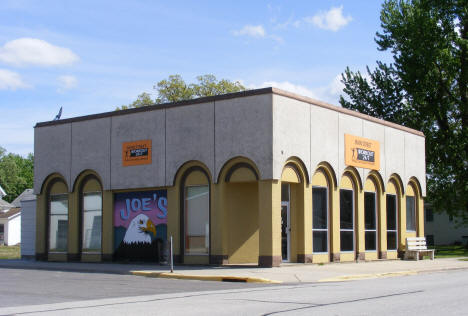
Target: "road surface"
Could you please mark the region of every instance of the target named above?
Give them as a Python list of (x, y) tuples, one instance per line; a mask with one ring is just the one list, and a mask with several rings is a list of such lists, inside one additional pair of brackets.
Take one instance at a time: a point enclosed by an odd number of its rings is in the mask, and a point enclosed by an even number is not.
[(16, 314), (29, 315), (176, 315), (364, 315), (466, 315), (468, 299), (468, 270), (455, 270), (398, 277), (350, 281), (344, 282), (268, 285), (155, 279), (131, 276), (82, 273), (21, 270), (4, 269), (1, 274), (7, 278), (7, 283), (2, 282), (0, 293), (0, 315)]

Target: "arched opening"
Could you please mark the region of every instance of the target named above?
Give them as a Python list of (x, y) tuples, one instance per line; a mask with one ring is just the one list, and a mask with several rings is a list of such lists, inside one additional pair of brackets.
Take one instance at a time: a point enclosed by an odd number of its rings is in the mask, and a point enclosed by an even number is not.
[(218, 210), (223, 218), (222, 245), (225, 263), (236, 264), (258, 264), (259, 252), (259, 222), (258, 199), (258, 189), (259, 171), (255, 164), (247, 158), (241, 157), (237, 157), (227, 162), (221, 170), (217, 193), (219, 202)]
[(341, 179), (339, 192), (340, 208), (340, 261), (352, 261), (357, 259), (358, 249), (357, 239), (358, 234), (357, 229), (358, 227), (357, 222), (358, 198), (359, 182), (356, 178), (357, 172), (351, 168), (345, 172)]
[(369, 176), (366, 180), (364, 186), (364, 244), (366, 255), (366, 259), (374, 260), (378, 258), (379, 244), (379, 230), (381, 229), (379, 224), (380, 212), (380, 187), (375, 176)]
[(332, 226), (332, 204), (333, 182), (330, 170), (323, 166), (322, 166), (317, 169), (312, 178), (312, 243), (313, 263), (329, 262), (331, 260), (331, 253), (332, 235), (333, 231)]
[(103, 210), (102, 187), (101, 182), (95, 174), (90, 173), (84, 176), (80, 182), (79, 189), (79, 251), (81, 255), (86, 254), (102, 254), (102, 238), (103, 222), (102, 220)]
[(66, 254), (68, 253), (69, 229), (69, 209), (68, 188), (66, 183), (62, 177), (55, 176), (49, 179), (46, 185), (46, 217), (46, 253), (49, 259), (53, 259), (66, 260)]
[(303, 164), (301, 160), (293, 156), (287, 160), (283, 169), (281, 177), (281, 252), (283, 262), (312, 262), (312, 255), (310, 250), (306, 249), (306, 234), (310, 237), (310, 211), (306, 212), (304, 199), (308, 176)]
[(180, 249), (183, 263), (201, 263), (205, 264), (209, 263), (209, 257), (211, 253), (211, 187), (211, 183), (209, 174), (204, 168), (198, 165), (192, 165), (183, 172), (179, 187), (180, 205)]
[(399, 219), (401, 215), (400, 209), (401, 201), (401, 193), (400, 187), (394, 178), (391, 178), (387, 185), (386, 196), (386, 238), (387, 254), (387, 258), (397, 258), (399, 241), (400, 230)]
[(416, 236), (418, 231), (419, 215), (419, 201), (421, 196), (418, 184), (416, 180), (411, 179), (408, 184), (406, 190), (406, 212), (405, 216), (406, 220), (406, 229), (407, 237), (412, 237)]

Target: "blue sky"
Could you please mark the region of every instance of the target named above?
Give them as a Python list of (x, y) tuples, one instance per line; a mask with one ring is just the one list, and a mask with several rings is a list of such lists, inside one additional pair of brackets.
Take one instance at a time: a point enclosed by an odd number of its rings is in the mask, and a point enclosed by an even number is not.
[(240, 81), (249, 88), (273, 86), (318, 99), (337, 105), (341, 87), (339, 77), (347, 65), (354, 70), (364, 70), (366, 65), (373, 67), (376, 60), (390, 61), (388, 53), (377, 52), (374, 37), (380, 26), (379, 15), (382, 1), (161, 1), (52, 1), (0, 0), (0, 145), (9, 151), (23, 155), (33, 151), (33, 127), (36, 122), (52, 120), (63, 105), (63, 118), (112, 111), (117, 106), (130, 103), (142, 92), (155, 93), (152, 88), (154, 84), (172, 74), (180, 74), (188, 82), (194, 81), (197, 75), (213, 74), (220, 78)]

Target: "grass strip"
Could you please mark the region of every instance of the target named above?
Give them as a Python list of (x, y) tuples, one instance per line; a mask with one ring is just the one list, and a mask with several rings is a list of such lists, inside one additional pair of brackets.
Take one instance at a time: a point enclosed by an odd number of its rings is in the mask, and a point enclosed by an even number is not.
[(20, 246), (0, 246), (0, 259), (20, 259), (21, 255), (20, 254)]

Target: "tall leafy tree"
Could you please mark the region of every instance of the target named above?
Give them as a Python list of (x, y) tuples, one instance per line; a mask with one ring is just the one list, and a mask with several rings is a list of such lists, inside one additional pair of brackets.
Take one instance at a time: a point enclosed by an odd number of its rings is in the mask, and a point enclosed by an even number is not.
[(468, 58), (468, 0), (408, 0), (402, 1), (388, 0), (383, 4), (380, 16), (382, 31), (376, 33), (375, 40), (380, 51), (389, 51), (393, 56), (393, 62), (388, 64), (378, 60), (375, 70), (367, 69), (366, 75), (346, 69), (342, 76), (346, 96), (340, 96), (340, 104), (344, 107), (423, 131), (426, 137), (426, 147), (428, 199), (436, 209), (443, 210), (468, 222)]
[(4, 189), (7, 194), (4, 198), (5, 201), (11, 202), (26, 189), (33, 187), (33, 177), (34, 159), (33, 154), (30, 154), (25, 158), (19, 155), (11, 153), (7, 154), (4, 148), (0, 147), (0, 186)]
[(140, 94), (135, 101), (128, 105), (123, 105), (119, 108), (118, 106), (116, 110), (122, 110), (132, 108), (136, 108), (144, 106), (152, 105), (155, 103), (151, 98), (150, 94), (144, 92)]
[(146, 93), (141, 93), (134, 102), (128, 105), (124, 105), (116, 109), (118, 110), (141, 107), (155, 104), (159, 104), (193, 99), (194, 98), (212, 96), (235, 92), (244, 91), (245, 87), (238, 81), (233, 82), (226, 79), (222, 79), (218, 81), (214, 75), (208, 74), (206, 75), (198, 76), (196, 83), (187, 84), (180, 75), (171, 75), (166, 79), (159, 81), (154, 87), (158, 94), (155, 100), (152, 100), (150, 94)]

